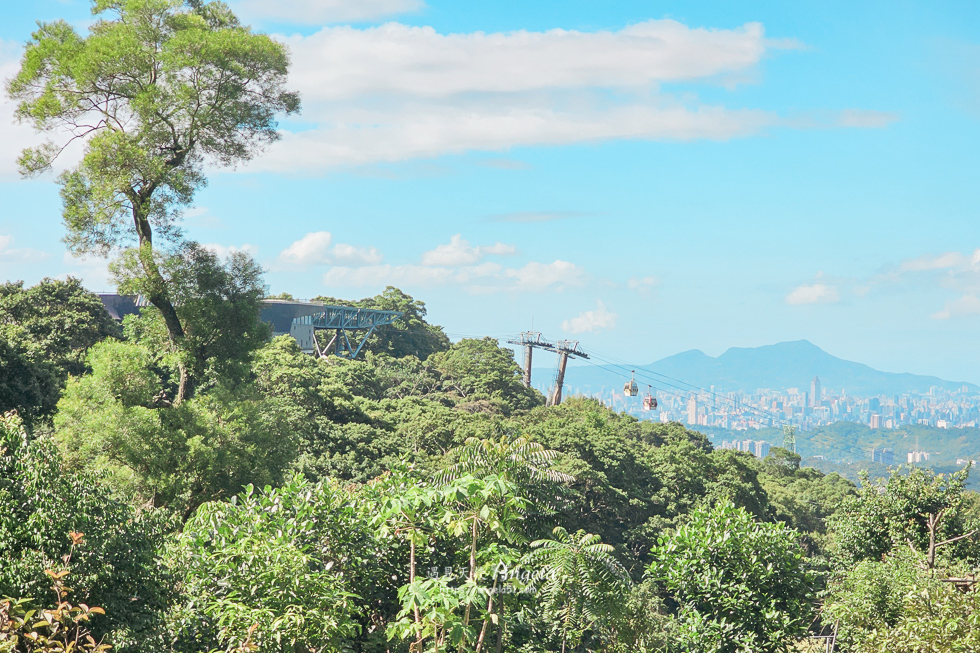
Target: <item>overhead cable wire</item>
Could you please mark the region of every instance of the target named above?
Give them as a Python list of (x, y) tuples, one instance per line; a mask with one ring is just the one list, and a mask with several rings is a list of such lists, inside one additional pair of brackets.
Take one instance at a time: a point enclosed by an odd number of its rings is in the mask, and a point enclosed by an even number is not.
[[(650, 382), (650, 385), (656, 384), (669, 386), (686, 393), (696, 391), (711, 395), (729, 404), (732, 409), (741, 409), (752, 414), (757, 418), (769, 419), (782, 425), (791, 425), (790, 421), (773, 413), (732, 399), (703, 389), (698, 386), (679, 380), (671, 379), (690, 387), (682, 387), (656, 379), (652, 379), (642, 367), (639, 371), (626, 365), (620, 364), (608, 359), (604, 355), (586, 348), (591, 357), (606, 363), (611, 366), (633, 373)], [(670, 393), (680, 397), (678, 393)]]

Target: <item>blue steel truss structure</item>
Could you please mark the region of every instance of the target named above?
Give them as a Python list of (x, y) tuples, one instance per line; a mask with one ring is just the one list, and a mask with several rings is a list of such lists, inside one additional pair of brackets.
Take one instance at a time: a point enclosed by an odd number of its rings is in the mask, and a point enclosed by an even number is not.
[[(321, 311), (315, 313), (294, 318), (290, 328), (290, 333), (297, 341), (302, 349), (320, 357), (332, 355), (350, 359), (355, 359), (372, 333), (377, 327), (391, 324), (403, 314), (403, 312), (334, 306), (323, 306)], [(322, 342), (321, 337), (325, 331), (333, 331), (330, 341)], [(359, 337), (351, 332), (367, 331)]]

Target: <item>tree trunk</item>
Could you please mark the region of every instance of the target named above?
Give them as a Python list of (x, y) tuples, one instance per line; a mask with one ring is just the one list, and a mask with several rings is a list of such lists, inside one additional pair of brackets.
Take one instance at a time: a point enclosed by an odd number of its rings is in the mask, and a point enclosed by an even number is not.
[(500, 604), (497, 628), (497, 639), (495, 653), (502, 653), (504, 626), (504, 620), (505, 602), (502, 600)]
[[(410, 585), (414, 583), (416, 575), (416, 547), (414, 538), (414, 534), (410, 534)], [(419, 608), (415, 605), (414, 612), (414, 618), (417, 625), (421, 623), (421, 620)], [(419, 643), (421, 640), (421, 635), (419, 635)]]
[[(148, 301), (159, 310), (166, 326), (171, 345), (178, 349), (182, 346), (185, 333), (174, 305), (170, 298), (166, 283), (153, 257), (152, 232), (148, 219), (141, 214), (141, 207), (136, 207), (133, 212), (139, 241), (139, 261), (146, 277), (148, 291), (147, 296)], [(192, 393), (192, 381), (185, 362), (181, 361), (177, 364), (179, 368), (179, 378), (178, 393), (172, 405), (178, 405)]]
[[(474, 515), (472, 524), (471, 545), (469, 565), (470, 563), (469, 580), (475, 583), (476, 563), (476, 550), (478, 530), (478, 516)], [(468, 625), (470, 614), (471, 603), (467, 603), (464, 614), (464, 625)]]

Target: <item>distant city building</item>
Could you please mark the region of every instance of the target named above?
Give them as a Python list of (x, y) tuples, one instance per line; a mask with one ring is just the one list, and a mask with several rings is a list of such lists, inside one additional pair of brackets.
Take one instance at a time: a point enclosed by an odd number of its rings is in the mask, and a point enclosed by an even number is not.
[(910, 451), (907, 455), (907, 463), (911, 464), (916, 463), (927, 462), (930, 457), (930, 453), (922, 451)]
[(770, 443), (763, 441), (756, 441), (754, 444), (754, 453), (756, 457), (761, 458), (765, 458), (769, 454), (770, 450)]
[(687, 413), (687, 424), (694, 425), (698, 424), (698, 404), (696, 395), (692, 394), (688, 400)]
[(821, 405), (822, 398), (821, 389), (821, 384), (819, 379), (816, 375), (811, 383), (810, 407), (816, 407)]
[(870, 429), (877, 429), (881, 428), (881, 419), (880, 415), (876, 413), (872, 413), (870, 416)]
[(894, 465), (894, 451), (890, 448), (876, 449), (878, 448), (872, 450), (872, 460), (889, 466)]

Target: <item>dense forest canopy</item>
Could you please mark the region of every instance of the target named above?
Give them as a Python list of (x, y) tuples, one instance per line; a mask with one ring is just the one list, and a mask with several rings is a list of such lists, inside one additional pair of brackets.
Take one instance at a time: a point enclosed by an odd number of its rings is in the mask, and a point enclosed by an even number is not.
[[(179, 306), (203, 354), (185, 360), (200, 378), (195, 396), (173, 402), (181, 372), (158, 309), (150, 305), (118, 327), (76, 280), (4, 285), (4, 342), (48, 385), (43, 393), (3, 393), (0, 498), (15, 509), (0, 517), (0, 596), (10, 596), (0, 643), (27, 652), (28, 610), (59, 607), (45, 598), (54, 573), (71, 592), (60, 600), (104, 608), (81, 623), (33, 630), (55, 641), (74, 629), (117, 649), (191, 652), (219, 650), (430, 651), (780, 651), (836, 623), (840, 651), (912, 650), (936, 640), (972, 647), (970, 620), (980, 613), (974, 594), (960, 595), (940, 578), (967, 574), (980, 560), (980, 498), (964, 489), (969, 471), (943, 476), (919, 469), (897, 469), (884, 481), (855, 483), (801, 465), (801, 456), (775, 446), (764, 460), (743, 452), (715, 449), (702, 433), (614, 412), (593, 399), (574, 397), (548, 408), (539, 392), (524, 387), (513, 352), (490, 338), (449, 341), (440, 327), (427, 322), (424, 303), (396, 289), (348, 304), (409, 310), (404, 322), (374, 336), (359, 360), (310, 357), (288, 335), (272, 339), (258, 319), (262, 273), (247, 259), (222, 261), (191, 246)], [(920, 631), (923, 609), (913, 590), (940, 607)], [(937, 625), (945, 619), (961, 625), (953, 634)]]

